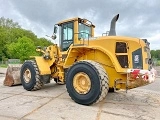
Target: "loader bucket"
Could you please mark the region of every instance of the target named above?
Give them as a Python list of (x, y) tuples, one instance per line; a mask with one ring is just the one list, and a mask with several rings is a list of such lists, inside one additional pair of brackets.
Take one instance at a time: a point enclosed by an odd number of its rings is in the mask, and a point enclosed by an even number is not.
[(21, 84), (20, 75), (20, 71), (22, 64), (9, 64), (7, 69), (5, 78), (3, 84), (6, 86), (11, 86)]

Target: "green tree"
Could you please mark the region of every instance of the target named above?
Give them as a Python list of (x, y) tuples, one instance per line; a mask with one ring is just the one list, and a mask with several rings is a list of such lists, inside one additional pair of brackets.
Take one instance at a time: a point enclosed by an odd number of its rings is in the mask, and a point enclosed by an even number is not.
[[(17, 51), (13, 49), (15, 48), (10, 47), (15, 45), (13, 44), (17, 44), (18, 40), (21, 38), (25, 37), (31, 40), (28, 40), (31, 42), (33, 46), (40, 46), (45, 47), (50, 45), (53, 44), (53, 43), (44, 38), (37, 38), (37, 37), (32, 31), (23, 29), (20, 27), (18, 23), (13, 21), (12, 19), (1, 17), (0, 20), (0, 60), (1, 62), (2, 58), (19, 58), (20, 56), (18, 55), (11, 52), (12, 51), (14, 50), (14, 52)], [(23, 59), (25, 58), (20, 57)], [(35, 50), (36, 49), (32, 50), (35, 51)], [(10, 49), (12, 48), (12, 50)]]
[(151, 50), (151, 53), (150, 51), (152, 58), (156, 58), (156, 51), (155, 50)]
[(156, 59), (160, 60), (160, 50), (151, 50), (151, 54), (152, 58), (158, 58)]
[(36, 48), (33, 41), (31, 39), (24, 36), (25, 37), (19, 38), (17, 39), (19, 40), (15, 43), (11, 43), (9, 46), (8, 44), (8, 53), (11, 57), (12, 55), (12, 58), (19, 59), (22, 61), (26, 60), (30, 58), (30, 56), (37, 55), (36, 51), (35, 50)]
[(7, 18), (6, 20), (4, 17), (1, 17), (0, 20), (0, 60), (1, 60), (3, 59), (1, 58), (8, 57), (6, 53), (7, 48), (6, 46), (9, 42), (10, 44), (12, 40), (14, 40), (13, 38), (14, 34), (13, 36), (12, 31), (13, 28), (20, 29), (20, 27), (17, 22), (15, 22), (11, 19)]
[(158, 59), (159, 61), (160, 59), (160, 50), (156, 50), (156, 56)]
[(44, 38), (40, 38), (36, 41), (35, 45), (37, 46), (46, 47), (53, 44), (52, 42)]
[(9, 28), (7, 29), (12, 28), (20, 28), (20, 25), (16, 22), (15, 22), (11, 19), (7, 18), (6, 20), (4, 17), (1, 17), (0, 20), (0, 26), (4, 28)]

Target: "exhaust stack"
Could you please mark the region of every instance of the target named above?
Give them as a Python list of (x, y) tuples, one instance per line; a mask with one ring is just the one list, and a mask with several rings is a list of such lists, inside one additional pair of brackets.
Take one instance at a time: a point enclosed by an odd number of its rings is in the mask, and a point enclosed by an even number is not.
[(118, 13), (116, 16), (115, 15), (111, 21), (110, 28), (110, 32), (109, 30), (108, 36), (116, 36), (116, 29), (115, 31), (116, 23), (117, 19), (118, 21), (119, 15)]

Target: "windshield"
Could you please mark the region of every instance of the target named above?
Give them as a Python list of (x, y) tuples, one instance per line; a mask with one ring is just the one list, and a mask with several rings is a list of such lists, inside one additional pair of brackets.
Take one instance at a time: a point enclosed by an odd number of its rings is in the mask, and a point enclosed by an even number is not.
[(79, 32), (78, 37), (80, 39), (89, 39), (87, 38), (91, 37), (91, 27), (88, 26), (82, 23), (79, 23), (79, 27), (77, 28), (79, 28)]

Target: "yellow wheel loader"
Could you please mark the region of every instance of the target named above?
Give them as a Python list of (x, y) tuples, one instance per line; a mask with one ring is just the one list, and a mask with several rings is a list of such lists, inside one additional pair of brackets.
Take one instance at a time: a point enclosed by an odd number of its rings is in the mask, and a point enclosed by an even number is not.
[(75, 18), (62, 21), (54, 25), (54, 33), (52, 36), (53, 39), (56, 39), (57, 30), (59, 29), (59, 45), (55, 44), (51, 45), (44, 49), (38, 46), (36, 50), (43, 53), (43, 56), (34, 56), (33, 60), (29, 60), (25, 61), (21, 68), (20, 75), (21, 82), (24, 88), (29, 91), (37, 90), (41, 89), (44, 84), (50, 83), (51, 80), (53, 80), (58, 84), (65, 84), (70, 97), (76, 102), (80, 104), (86, 105), (90, 105), (99, 102), (105, 98), (109, 90), (113, 91), (121, 89), (127, 90), (152, 83), (155, 79), (155, 72), (152, 66), (152, 62), (150, 52), (149, 43), (146, 39), (132, 38), (133, 37), (116, 36), (115, 26), (119, 16), (119, 14), (112, 18), (110, 29), (109, 32), (98, 37), (94, 37), (94, 31), (95, 25), (92, 24), (92, 22), (86, 19), (79, 18)]

